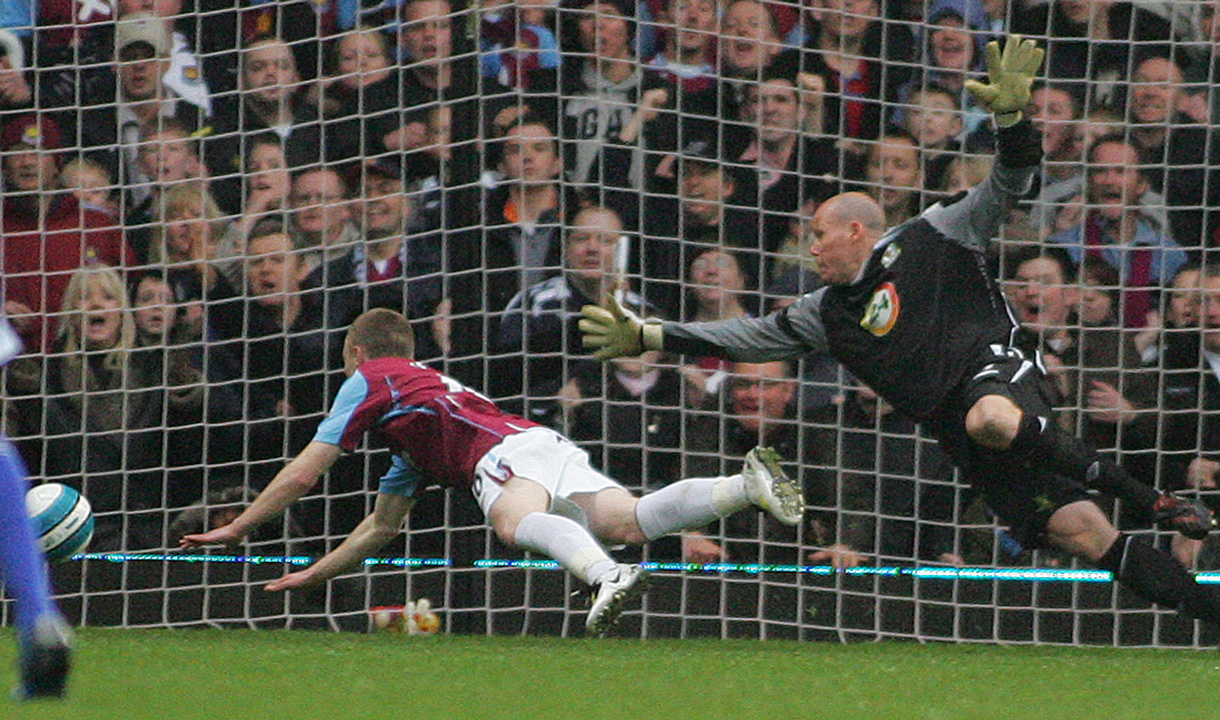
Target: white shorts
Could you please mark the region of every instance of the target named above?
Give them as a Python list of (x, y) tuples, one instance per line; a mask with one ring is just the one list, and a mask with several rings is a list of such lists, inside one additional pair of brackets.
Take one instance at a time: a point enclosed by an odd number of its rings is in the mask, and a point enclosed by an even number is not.
[(568, 499), (575, 494), (595, 493), (608, 488), (624, 489), (621, 485), (592, 467), (587, 453), (559, 433), (544, 427), (535, 427), (508, 437), (485, 454), (475, 467), (475, 482), (472, 490), (486, 517), (501, 493), (503, 483), (513, 476), (532, 481), (547, 490), (551, 499), (551, 506), (548, 511), (568, 517), (587, 527), (585, 513)]

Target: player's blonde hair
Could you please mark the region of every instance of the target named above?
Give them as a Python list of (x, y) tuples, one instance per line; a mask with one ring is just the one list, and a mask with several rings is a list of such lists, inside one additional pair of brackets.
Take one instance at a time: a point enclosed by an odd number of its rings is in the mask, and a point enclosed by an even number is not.
[(358, 317), (349, 328), (347, 339), (350, 345), (363, 347), (368, 358), (395, 357), (411, 358), (414, 354), (415, 341), (413, 329), (408, 319), (400, 313), (387, 309), (378, 308), (367, 311)]

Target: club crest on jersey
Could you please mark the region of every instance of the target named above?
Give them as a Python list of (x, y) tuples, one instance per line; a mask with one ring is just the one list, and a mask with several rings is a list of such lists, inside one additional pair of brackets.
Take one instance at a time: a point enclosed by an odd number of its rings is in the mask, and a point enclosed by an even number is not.
[(860, 322), (861, 326), (877, 337), (882, 337), (892, 330), (898, 318), (900, 310), (900, 301), (895, 286), (889, 282), (885, 282), (877, 288), (865, 309), (863, 317)]
[(889, 268), (897, 259), (901, 253), (901, 248), (895, 243), (891, 242), (884, 251), (880, 262), (884, 268)]

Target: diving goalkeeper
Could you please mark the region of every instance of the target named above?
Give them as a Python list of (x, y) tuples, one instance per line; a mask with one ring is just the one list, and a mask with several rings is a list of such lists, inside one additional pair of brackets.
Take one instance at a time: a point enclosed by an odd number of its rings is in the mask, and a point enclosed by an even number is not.
[(1160, 492), (1130, 477), (1075, 437), (1059, 430), (1053, 419), (1042, 359), (1012, 346), (1016, 326), (982, 253), (1019, 196), (1028, 190), (1042, 158), (1039, 136), (1022, 113), (1044, 52), (1032, 41), (1013, 35), (1001, 50), (995, 41), (987, 47), (988, 84), (969, 80), (968, 88), (994, 115), (998, 135), (997, 161), (990, 176), (974, 188), (932, 206), (915, 219), (889, 230), (877, 202), (858, 192), (834, 196), (819, 207), (811, 221), (813, 255), (827, 287), (803, 297), (787, 308), (763, 318), (701, 323), (643, 322), (607, 298), (604, 307), (585, 306), (580, 326), (586, 343), (602, 360), (654, 350), (759, 363), (827, 351), (899, 411), (926, 425), (957, 466), (1027, 548), (1050, 544), (1112, 572), (1117, 580), (1150, 601), (1176, 608), (1190, 616), (1220, 625), (1220, 591), (1198, 584), (1173, 557), (1116, 529), (1089, 496), (1089, 488), (1101, 489), (1142, 509), (1160, 526), (1199, 539), (1215, 526), (1211, 512), (1200, 503)]

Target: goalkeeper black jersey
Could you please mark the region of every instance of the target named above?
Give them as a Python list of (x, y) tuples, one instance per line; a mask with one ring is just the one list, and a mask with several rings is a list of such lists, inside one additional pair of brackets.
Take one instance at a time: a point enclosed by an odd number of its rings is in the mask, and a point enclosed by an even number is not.
[(986, 269), (982, 252), (949, 239), (924, 219), (918, 219), (890, 236), (890, 241), (875, 249), (855, 284), (829, 287), (823, 296), (820, 308), (830, 353), (855, 375), (905, 415), (923, 421), (936, 412), (945, 398), (989, 354), (988, 345), (1009, 343), (1013, 325), (1004, 300)]
[(854, 282), (822, 289), (797, 300), (792, 306), (762, 318), (701, 323), (664, 323), (664, 349), (683, 353), (724, 356), (736, 361), (757, 362), (796, 358), (808, 353), (829, 352), (900, 411), (917, 420), (927, 420), (975, 367), (986, 361), (990, 344), (1009, 345), (1016, 324), (998, 287), (988, 271), (982, 254), (1019, 196), (1028, 190), (1040, 159), (1040, 140), (1028, 121), (1001, 131), (998, 161), (989, 177), (970, 191), (930, 207), (917, 218), (885, 232), (876, 245)]

